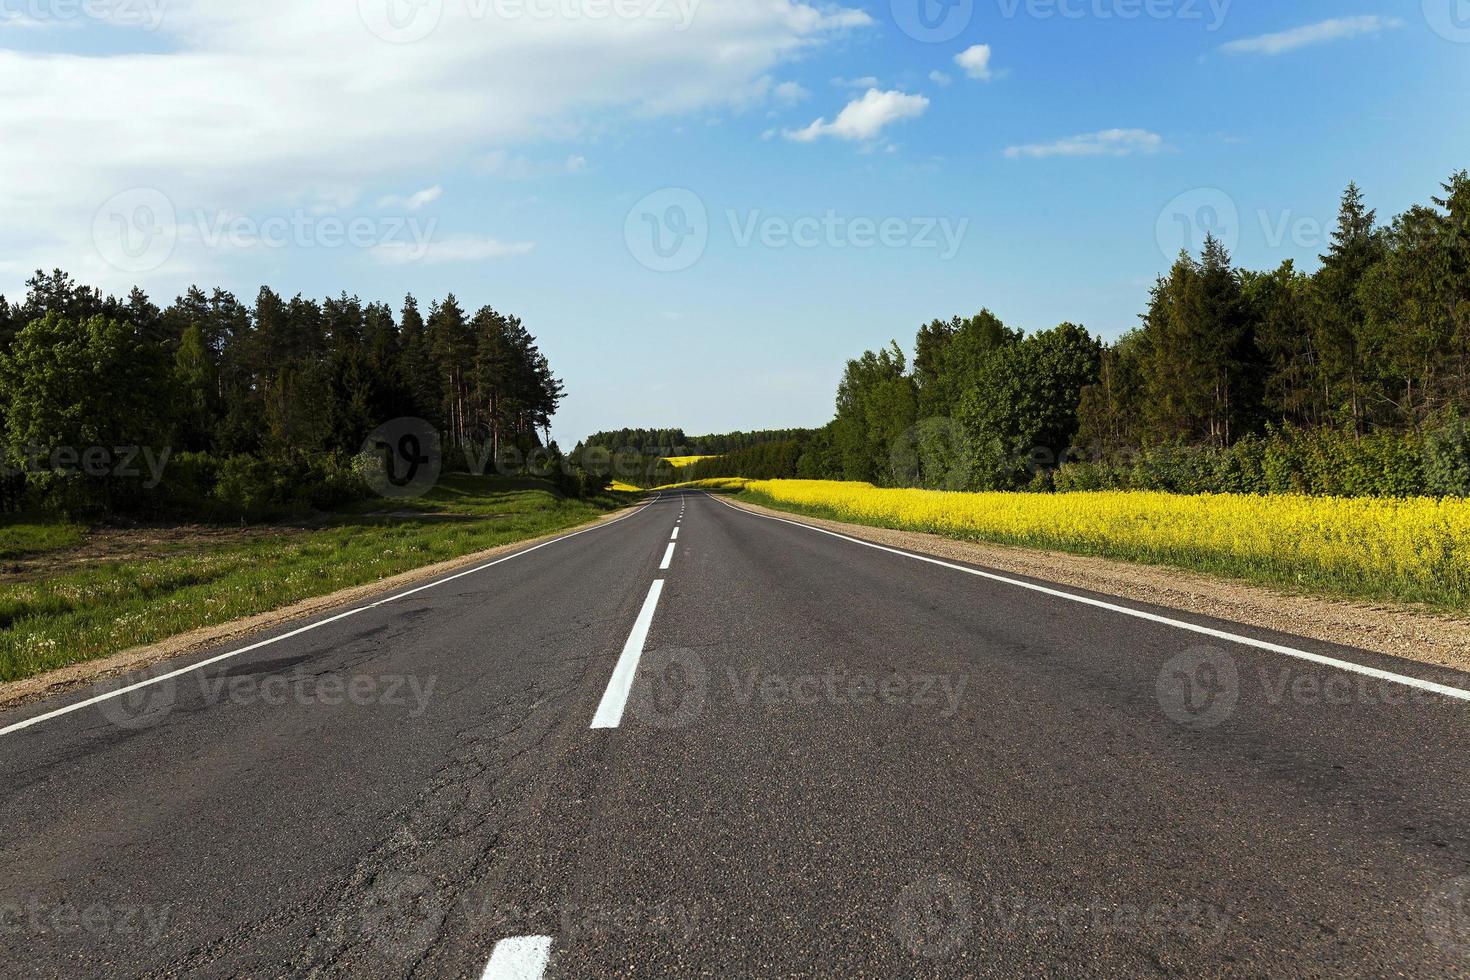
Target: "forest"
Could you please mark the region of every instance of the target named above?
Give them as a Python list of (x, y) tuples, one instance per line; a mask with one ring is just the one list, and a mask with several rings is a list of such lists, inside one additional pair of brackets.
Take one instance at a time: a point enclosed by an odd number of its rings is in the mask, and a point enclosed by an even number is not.
[(1453, 174), (1431, 199), (1382, 224), (1355, 184), (1345, 190), (1329, 247), (1311, 273), (1288, 261), (1264, 272), (1238, 268), (1216, 238), (1207, 238), (1199, 255), (1183, 254), (1155, 284), (1138, 326), (1108, 344), (1071, 322), (1027, 335), (987, 311), (920, 326), (910, 359), (897, 342), (848, 361), (837, 393), (835, 418), (822, 429), (698, 463), (689, 478), (731, 476), (852, 480), (884, 486), (968, 490), (1140, 489), (1179, 492), (1293, 492), (1347, 496), (1465, 496), (1470, 488), (1470, 255), (1470, 174)]
[(192, 288), (162, 309), (137, 287), (120, 301), (57, 271), (35, 273), (19, 303), (0, 298), (0, 446), (3, 450), (0, 509), (225, 519), (254, 518), (334, 505), (366, 493), (360, 452), (373, 429), (395, 418), (424, 418), (441, 433), (445, 469), (528, 455), (550, 443), (545, 433), (564, 389), (521, 320), (487, 306), (471, 314), (452, 294), (422, 310), (410, 294), (396, 314), (388, 305), (342, 294), (319, 302), (299, 295), (287, 298), (263, 286), (249, 305), (223, 289)]
[(580, 442), (572, 454), (579, 457), (584, 449), (600, 448), (612, 451), (632, 450), (642, 455), (657, 455), (665, 457), (681, 457), (724, 454), (772, 442), (804, 440), (815, 434), (813, 429), (789, 429), (744, 431), (689, 437), (679, 428), (649, 429), (626, 428), (618, 430), (594, 433)]

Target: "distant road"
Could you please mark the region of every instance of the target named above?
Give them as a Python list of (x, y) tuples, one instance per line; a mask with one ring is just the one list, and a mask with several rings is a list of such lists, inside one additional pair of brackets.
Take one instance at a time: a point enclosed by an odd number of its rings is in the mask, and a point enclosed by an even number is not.
[(1221, 975), (1470, 976), (1470, 675), (894, 552), (691, 494), (664, 494), (627, 517), (339, 615), (169, 664), (118, 697), (91, 690), (0, 712), (0, 970), (6, 976), (413, 976), (417, 977)]

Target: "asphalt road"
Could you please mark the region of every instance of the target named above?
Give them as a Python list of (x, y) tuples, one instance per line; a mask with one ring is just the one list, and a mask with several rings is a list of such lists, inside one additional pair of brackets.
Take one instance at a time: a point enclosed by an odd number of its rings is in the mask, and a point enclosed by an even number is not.
[(794, 976), (1470, 975), (1470, 775), (1465, 760), (1470, 676), (1005, 576), (990, 578), (738, 510), (715, 497), (667, 494), (624, 519), (346, 615), (170, 665), (164, 678), (104, 701), (92, 690), (0, 713), (0, 974), (7, 976), (415, 976), (419, 977)]

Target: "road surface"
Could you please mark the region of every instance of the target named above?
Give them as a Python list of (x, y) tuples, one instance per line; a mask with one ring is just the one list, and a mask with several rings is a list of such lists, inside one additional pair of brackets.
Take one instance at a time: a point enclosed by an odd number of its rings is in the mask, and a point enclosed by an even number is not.
[(93, 689), (0, 713), (0, 958), (5, 976), (384, 976), (391, 977), (1233, 975), (1445, 976), (1470, 973), (1470, 776), (1465, 758), (1470, 677), (1366, 653), (920, 558), (740, 510), (713, 496), (667, 493), (620, 520), (363, 607), (161, 667), (116, 697)]

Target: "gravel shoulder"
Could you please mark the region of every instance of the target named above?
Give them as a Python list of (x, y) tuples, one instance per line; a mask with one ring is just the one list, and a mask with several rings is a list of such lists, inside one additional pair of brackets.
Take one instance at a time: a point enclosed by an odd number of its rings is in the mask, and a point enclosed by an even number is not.
[(1288, 593), (1253, 584), (1176, 569), (1059, 552), (964, 541), (928, 533), (902, 531), (833, 521), (769, 508), (732, 497), (724, 498), (742, 509), (833, 530), (863, 540), (1097, 592), (1432, 665), (1470, 671), (1470, 621), (1412, 606), (1337, 600)]

